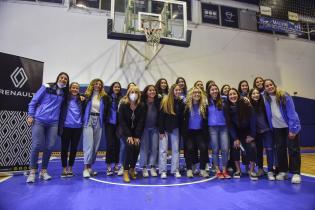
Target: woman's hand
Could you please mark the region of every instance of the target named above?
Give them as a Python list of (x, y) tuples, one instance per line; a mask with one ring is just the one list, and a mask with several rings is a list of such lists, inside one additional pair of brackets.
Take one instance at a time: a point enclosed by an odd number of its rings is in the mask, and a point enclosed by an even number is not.
[(132, 139), (134, 140), (134, 144), (138, 146), (140, 144), (140, 140), (141, 139), (137, 138)]
[(134, 144), (134, 141), (132, 137), (128, 137), (127, 139), (127, 143), (132, 144)]
[(254, 141), (254, 138), (250, 136), (247, 136), (246, 139), (246, 143), (250, 143), (250, 142)]
[(162, 140), (166, 137), (165, 133), (161, 134), (160, 132), (159, 136), (160, 140)]
[(240, 148), (240, 140), (238, 139), (234, 141), (234, 148)]
[(30, 116), (27, 117), (27, 122), (29, 126), (33, 125), (34, 121), (34, 118)]
[(294, 140), (296, 136), (296, 134), (291, 132), (289, 132), (288, 137), (290, 140)]

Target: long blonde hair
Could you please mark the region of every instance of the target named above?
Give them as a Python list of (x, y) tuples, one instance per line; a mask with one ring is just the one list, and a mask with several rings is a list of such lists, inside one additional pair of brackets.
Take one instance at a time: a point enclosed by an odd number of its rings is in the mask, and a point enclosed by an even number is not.
[(99, 100), (102, 96), (103, 97), (107, 95), (106, 91), (105, 93), (104, 84), (102, 80), (98, 78), (94, 79), (90, 82), (90, 83), (85, 92), (85, 94), (87, 97), (91, 97), (92, 93), (93, 95), (94, 88), (94, 84), (97, 82), (101, 82), (102, 87), (99, 93), (98, 98)]
[(139, 105), (141, 101), (141, 94), (140, 89), (136, 86), (132, 86), (127, 90), (127, 94), (121, 99), (121, 103), (126, 104), (130, 104), (131, 102), (129, 98), (130, 93), (133, 91), (138, 95), (138, 97), (136, 101), (136, 105)]
[(179, 85), (177, 84), (173, 84), (170, 88), (168, 95), (164, 96), (161, 103), (161, 109), (166, 113), (172, 115), (176, 115), (175, 111), (174, 110), (174, 89), (178, 86), (179, 88)]
[[(264, 82), (264, 86), (267, 81), (271, 82), (274, 85), (275, 89), (275, 96), (277, 105), (279, 105), (280, 107), (281, 104), (285, 106), (286, 104), (286, 99), (285, 95), (287, 94), (286, 92), (279, 89), (277, 87), (275, 83), (272, 79), (265, 79)], [(264, 92), (266, 99), (269, 103), (271, 102), (271, 98), (269, 94), (268, 94), (266, 90)]]
[(205, 95), (201, 89), (197, 87), (192, 87), (188, 92), (186, 99), (185, 111), (188, 110), (191, 112), (193, 109), (193, 94), (195, 91), (199, 91), (200, 93), (200, 98), (201, 96), (198, 106), (199, 104), (199, 106), (198, 110), (200, 114), (201, 114), (203, 118), (206, 118), (207, 100), (206, 96)]

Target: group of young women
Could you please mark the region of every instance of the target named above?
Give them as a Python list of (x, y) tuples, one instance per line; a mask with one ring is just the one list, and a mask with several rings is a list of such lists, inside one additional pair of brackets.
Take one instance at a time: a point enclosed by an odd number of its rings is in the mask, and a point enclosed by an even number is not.
[[(165, 179), (168, 175), (167, 167), (168, 145), (171, 144), (171, 173), (177, 178), (182, 177), (179, 162), (181, 142), (183, 144), (186, 167), (186, 175), (190, 178), (198, 174), (205, 178), (209, 177), (209, 156), (208, 149), (210, 143), (212, 151), (212, 166), (215, 171), (215, 176), (220, 179), (240, 178), (242, 174), (240, 163), (241, 158), (250, 179), (255, 180), (264, 175), (263, 164), (263, 150), (266, 152), (268, 169), (267, 176), (269, 180), (284, 180), (288, 178), (288, 172), (293, 173), (291, 183), (301, 183), (300, 169), (301, 165), (299, 142), (300, 121), (294, 107), (293, 100), (289, 94), (278, 89), (275, 83), (271, 79), (255, 78), (252, 89), (249, 89), (249, 83), (244, 80), (239, 83), (238, 89), (232, 88), (228, 85), (223, 85), (221, 91), (214, 81), (208, 81), (204, 88), (203, 81), (196, 81), (193, 88), (187, 90), (185, 78), (179, 77), (173, 85), (169, 87), (166, 79), (159, 79), (155, 85), (147, 85), (142, 92), (134, 83), (130, 83), (127, 88), (127, 93), (123, 96), (120, 82), (114, 82), (110, 87), (108, 93), (104, 90), (104, 85), (102, 79), (93, 79), (83, 95), (79, 93), (79, 84), (73, 81), (69, 86), (69, 77), (66, 73), (61, 72), (54, 83), (43, 85), (36, 93), (29, 105), (29, 116), (27, 120), (32, 127), (32, 145), (30, 166), (31, 170), (26, 183), (35, 183), (39, 151), (43, 150), (42, 166), (38, 177), (48, 181), (52, 178), (47, 171), (49, 159), (56, 140), (61, 135), (61, 157), (63, 170), (60, 177), (69, 177), (73, 176), (72, 168), (75, 160), (78, 143), (82, 135), (83, 142), (84, 162), (83, 178), (87, 178), (98, 174), (93, 168), (100, 143), (103, 128), (105, 128), (107, 146), (106, 153), (107, 175), (123, 175), (124, 183), (137, 178), (137, 172), (135, 168), (140, 153), (139, 162), (143, 177), (158, 176), (157, 167), (161, 178)], [(221, 150), (221, 162), (219, 156)]]

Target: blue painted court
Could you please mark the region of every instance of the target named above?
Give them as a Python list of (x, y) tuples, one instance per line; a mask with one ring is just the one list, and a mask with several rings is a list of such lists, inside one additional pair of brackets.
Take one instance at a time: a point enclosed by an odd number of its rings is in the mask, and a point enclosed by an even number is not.
[(245, 174), (241, 179), (219, 180), (214, 177), (207, 179), (203, 179), (200, 177), (189, 179), (184, 176), (180, 179), (176, 179), (170, 174), (166, 180), (152, 177), (148, 178), (142, 178), (140, 173), (138, 173), (138, 180), (133, 181), (129, 184), (125, 184), (120, 176), (107, 177), (105, 173), (105, 164), (103, 159), (98, 159), (95, 169), (100, 173), (95, 177), (88, 179), (82, 179), (83, 164), (81, 164), (82, 159), (78, 158), (74, 170), (76, 176), (69, 178), (60, 178), (61, 168), (61, 164), (59, 159), (55, 159), (50, 161), (49, 171), (53, 178), (51, 181), (36, 180), (35, 184), (25, 184), (26, 178), (24, 175), (15, 176), (0, 184), (0, 210), (41, 209), (49, 210), (58, 209), (72, 209), (76, 210), (91, 209), (175, 209), (286, 209), (315, 209), (315, 177), (303, 176), (303, 181), (301, 185), (292, 185), (289, 180), (285, 181), (268, 181), (266, 177), (262, 178), (258, 181), (251, 181)]

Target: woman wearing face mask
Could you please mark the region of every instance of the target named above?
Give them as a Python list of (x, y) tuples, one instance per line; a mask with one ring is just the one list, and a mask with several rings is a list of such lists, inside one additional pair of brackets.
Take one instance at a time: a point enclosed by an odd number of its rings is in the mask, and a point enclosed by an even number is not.
[(181, 124), (183, 111), (184, 109), (184, 104), (180, 96), (181, 92), (179, 85), (175, 84), (171, 86), (168, 95), (164, 97), (161, 103), (161, 109), (159, 115), (159, 120), (158, 124), (160, 137), (159, 146), (159, 170), (162, 179), (167, 179), (167, 162), (168, 142), (170, 139), (172, 146), (171, 173), (177, 178), (181, 177), (179, 170), (179, 142), (180, 134), (179, 129)]
[[(121, 90), (121, 86), (119, 82), (115, 82), (111, 84), (108, 94), (111, 100), (110, 111), (109, 119), (108, 120), (105, 125), (106, 130), (105, 134), (106, 134), (107, 143), (106, 158), (107, 170), (106, 172), (107, 176), (110, 176), (114, 174), (114, 173), (118, 173), (119, 168), (118, 167), (119, 159), (120, 145), (120, 141), (117, 135), (118, 117), (117, 110), (118, 112), (118, 106), (119, 102), (122, 97)], [(112, 164), (114, 164), (114, 169), (112, 169)]]
[(256, 120), (256, 131), (257, 133), (255, 141), (256, 142), (257, 154), (257, 162), (258, 170), (257, 175), (260, 176), (264, 175), (263, 166), (263, 148), (265, 148), (266, 153), (267, 157), (268, 169), (268, 179), (271, 181), (275, 180), (273, 169), (274, 161), (274, 157), (273, 146), (274, 148), (272, 132), (268, 123), (264, 101), (258, 89), (255, 88), (250, 90), (249, 94), (250, 100), (255, 112)]
[(254, 171), (256, 158), (257, 156), (255, 141), (256, 131), (256, 120), (253, 109), (250, 104), (244, 101), (241, 97), (239, 93), (235, 88), (231, 88), (228, 93), (227, 105), (225, 106), (226, 118), (229, 132), (231, 136), (233, 143), (232, 154), (233, 152), (233, 159), (235, 163), (236, 171), (233, 176), (235, 178), (240, 178), (241, 174), (240, 163), (240, 152), (241, 150), (246, 153), (246, 158), (250, 164), (249, 172), (249, 176), (251, 180), (259, 180), (256, 174)]
[(36, 93), (29, 104), (27, 123), (32, 126), (32, 146), (30, 160), (30, 166), (31, 170), (26, 182), (29, 183), (35, 183), (35, 174), (38, 168), (38, 154), (43, 147), (42, 168), (38, 177), (44, 180), (50, 180), (52, 177), (48, 174), (47, 169), (52, 150), (56, 140), (58, 136), (58, 123), (62, 104), (68, 96), (69, 88), (69, 77), (67, 73), (61, 72), (57, 77), (56, 82), (43, 85)]
[[(208, 99), (209, 103), (208, 110), (208, 122), (209, 129), (213, 160), (213, 164), (215, 167), (216, 173), (216, 177), (220, 179), (226, 178), (227, 179), (231, 178), (227, 171), (227, 166), (229, 155), (229, 139), (225, 116), (223, 109), (224, 101), (221, 99), (218, 86), (214, 84), (215, 85), (210, 85), (207, 91)], [(219, 161), (219, 148), (221, 149), (222, 165), (222, 171), (220, 170)]]
[(238, 88), (238, 92), (239, 92), (241, 97), (245, 97), (248, 98), (249, 88), (248, 82), (245, 80), (243, 80), (239, 82)]
[(168, 84), (166, 79), (163, 78), (159, 79), (156, 83), (155, 88), (157, 89), (157, 93), (159, 98), (163, 98), (164, 96), (168, 94), (169, 90)]
[(140, 157), (140, 165), (143, 169), (143, 177), (148, 177), (149, 175), (147, 168), (149, 166), (151, 167), (150, 172), (153, 177), (157, 176), (156, 168), (157, 164), (158, 152), (159, 138), (158, 127), (157, 127), (159, 111), (160, 104), (160, 100), (157, 94), (157, 91), (154, 85), (149, 85), (144, 88), (142, 96), (142, 101), (144, 105), (145, 111), (145, 117), (146, 115), (144, 130), (141, 140)]
[(200, 152), (200, 175), (206, 179), (209, 175), (205, 170), (206, 164), (208, 160), (208, 143), (207, 114), (207, 105), (206, 98), (202, 91), (197, 87), (193, 87), (188, 93), (184, 112), (183, 117), (183, 129), (182, 129), (185, 141), (185, 156), (187, 168), (187, 177), (192, 179), (193, 175), (192, 166), (196, 157), (196, 147), (197, 149), (197, 155), (198, 153), (198, 148)]
[[(65, 104), (64, 102), (63, 104), (60, 117), (59, 126), (59, 134), (61, 137), (61, 159), (63, 170), (61, 176), (62, 178), (69, 177), (73, 176), (72, 168), (76, 157), (77, 147), (81, 137), (82, 129), (82, 124), (83, 104), (79, 95), (79, 91), (80, 87), (77, 82), (72, 82), (70, 85), (70, 93)], [(68, 151), (70, 145), (70, 149), (69, 162), (68, 159)]]
[(111, 103), (110, 99), (106, 93), (104, 89), (104, 85), (102, 79), (95, 79), (90, 82), (85, 93), (85, 108), (83, 122), (83, 143), (84, 161), (84, 165), (83, 177), (86, 178), (97, 175), (97, 172), (92, 169), (92, 166), (95, 162), (101, 138), (103, 126), (109, 115), (110, 107)]
[(254, 88), (258, 89), (260, 93), (263, 93), (264, 89), (264, 79), (261, 77), (256, 77), (253, 82), (253, 88)]
[[(288, 169), (293, 175), (290, 181), (294, 184), (300, 184), (301, 182), (300, 170), (301, 164), (301, 159), (299, 141), (299, 133), (301, 129), (300, 121), (297, 113), (291, 96), (286, 92), (279, 90), (272, 79), (266, 79), (264, 82), (264, 86), (265, 90), (264, 95), (267, 117), (270, 127), (273, 129), (275, 148), (278, 165), (277, 164), (277, 168), (279, 172), (276, 176), (276, 180), (283, 180), (287, 179), (287, 175)], [(288, 166), (287, 150), (289, 155), (289, 164)]]
[(144, 111), (145, 112), (143, 104), (141, 102), (141, 94), (139, 89), (136, 85), (128, 89), (126, 96), (124, 96), (120, 105), (118, 113), (119, 118), (119, 122), (122, 130), (122, 138), (125, 143), (126, 148), (125, 149), (124, 169), (123, 178), (124, 182), (130, 182), (130, 177), (135, 180), (136, 178), (135, 166), (139, 155), (140, 147), (140, 139), (143, 133), (145, 117)]

